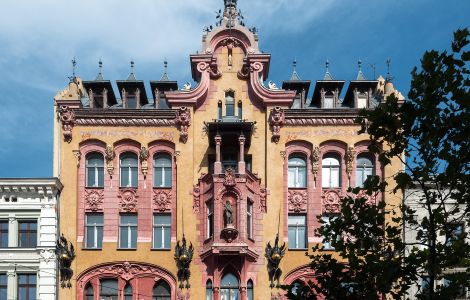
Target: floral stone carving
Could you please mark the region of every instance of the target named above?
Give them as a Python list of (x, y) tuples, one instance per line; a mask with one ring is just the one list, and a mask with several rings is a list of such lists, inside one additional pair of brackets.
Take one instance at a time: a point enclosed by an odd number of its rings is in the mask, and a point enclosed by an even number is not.
[(269, 121), (270, 126), (271, 124), (272, 132), (272, 141), (277, 144), (279, 142), (280, 138), (280, 130), (282, 126), (283, 126), (285, 122), (285, 118), (284, 111), (281, 107), (274, 107), (270, 114)]
[(88, 211), (92, 211), (94, 212), (102, 210), (102, 206), (104, 198), (104, 191), (101, 189), (88, 189), (86, 190), (85, 191), (85, 209)]
[(200, 209), (200, 197), (201, 191), (198, 185), (195, 185), (193, 188), (192, 194), (193, 196), (193, 211), (197, 213), (199, 213)]
[(59, 111), (59, 116), (61, 123), (62, 121), (62, 125), (64, 140), (69, 144), (72, 140), (72, 130), (75, 124), (75, 114), (73, 110), (72, 110), (67, 106), (60, 106)]
[(188, 129), (190, 125), (191, 121), (191, 117), (190, 110), (186, 107), (181, 107), (177, 112), (176, 119), (176, 123), (179, 129), (180, 133), (180, 140), (182, 143), (186, 143), (188, 138)]
[(289, 207), (289, 211), (292, 211), (297, 213), (306, 211), (307, 209), (307, 203), (308, 195), (306, 190), (302, 190), (304, 191), (289, 191), (288, 202)]
[(224, 182), (224, 186), (228, 187), (232, 187), (236, 185), (235, 176), (235, 171), (230, 167), (225, 170)]
[(172, 198), (172, 196), (171, 191), (159, 190), (154, 190), (154, 194), (153, 199), (154, 209), (161, 212), (166, 212), (164, 211), (170, 210), (170, 206)]
[(137, 191), (134, 189), (124, 189), (119, 191), (119, 195), (118, 196), (120, 199), (119, 203), (119, 207), (121, 212), (136, 212), (137, 210)]
[(349, 146), (347, 150), (346, 157), (346, 170), (349, 178), (351, 176), (353, 169), (353, 165), (354, 159), (356, 152), (354, 148), (355, 147)]
[(113, 146), (109, 145), (107, 145), (105, 153), (105, 157), (107, 164), (107, 170), (109, 175), (112, 176), (114, 170), (113, 161), (115, 157), (115, 152)]
[(340, 201), (342, 197), (341, 192), (342, 191), (336, 190), (325, 190), (327, 191), (323, 191), (322, 198), (322, 202), (323, 212), (326, 213), (340, 213), (340, 208), (341, 206)]
[(315, 146), (312, 151), (311, 160), (312, 158), (312, 172), (314, 176), (315, 180), (316, 178), (319, 170), (320, 152), (320, 148), (317, 146)]

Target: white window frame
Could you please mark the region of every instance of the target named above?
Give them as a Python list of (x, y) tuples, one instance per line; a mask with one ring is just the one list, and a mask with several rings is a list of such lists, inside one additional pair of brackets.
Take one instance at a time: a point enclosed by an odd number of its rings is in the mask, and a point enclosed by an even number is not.
[[(103, 247), (98, 247), (98, 228), (102, 227), (101, 228), (102, 235), (103, 237), (104, 223), (104, 218), (103, 214), (98, 213), (95, 213), (91, 214), (85, 214), (85, 241), (86, 249), (99, 249)], [(103, 222), (100, 224), (96, 223), (90, 224), (88, 224), (88, 217), (91, 215), (99, 215), (103, 218)], [(88, 230), (86, 230), (90, 227), (94, 228), (93, 229), (93, 244), (92, 246), (88, 245), (88, 238), (87, 234)]]
[(247, 201), (247, 234), (249, 239), (253, 239), (253, 203), (249, 201)]
[[(339, 217), (338, 216), (324, 215), (325, 216), (321, 216), (321, 218), (325, 223), (326, 224), (330, 224), (331, 220), (334, 220)], [(335, 247), (331, 246), (331, 244), (322, 241), (323, 246), (324, 250), (335, 250)]]
[[(208, 202), (206, 203), (207, 215), (207, 224), (206, 233), (207, 239), (213, 238), (214, 232), (214, 221), (213, 202)], [(212, 229), (212, 233), (211, 235), (211, 231)]]
[[(322, 162), (322, 188), (340, 188), (342, 184), (341, 180), (342, 174), (341, 157), (338, 155), (328, 155), (328, 154), (323, 157)], [(337, 186), (333, 186), (332, 181), (332, 170), (337, 170), (338, 172), (338, 184)], [(330, 159), (334, 159), (339, 163), (336, 165), (332, 165), (331, 162), (328, 164), (325, 163)], [(329, 184), (325, 185), (325, 180), (324, 176), (328, 176), (328, 183)], [(325, 171), (328, 170), (328, 172)]]
[[(306, 188), (308, 184), (307, 167), (307, 160), (301, 155), (296, 155), (294, 154), (289, 157), (288, 162), (288, 187), (291, 188)], [(290, 165), (294, 163), (289, 162), (293, 159), (299, 159), (303, 161), (304, 162), (304, 166), (296, 165)], [(290, 180), (289, 179), (289, 174), (291, 174), (290, 170), (294, 170), (294, 179), (293, 177), (294, 184), (293, 186), (289, 185)], [(304, 169), (304, 177), (305, 183), (304, 185), (298, 180), (302, 177), (300, 177), (300, 169)]]
[[(123, 214), (125, 215), (120, 215), (119, 231), (119, 236), (121, 234), (121, 230), (127, 230), (127, 247), (123, 247), (123, 245), (121, 245), (121, 240), (120, 236), (119, 237), (119, 248), (122, 249), (136, 249), (137, 247), (138, 227), (138, 218), (137, 214)], [(129, 223), (125, 224), (122, 223), (122, 217), (125, 216), (135, 216), (136, 220), (136, 223), (134, 224)], [(135, 234), (136, 232), (136, 243), (135, 247), (131, 247), (132, 245), (132, 228), (136, 227)]]
[[(157, 242), (158, 241), (154, 240), (153, 245), (153, 249), (170, 249), (171, 247), (171, 214), (167, 213), (164, 213), (160, 214), (154, 214), (153, 216), (154, 218), (153, 231), (154, 229), (153, 236), (155, 240), (156, 233), (157, 230), (161, 230), (161, 243), (162, 247), (155, 247), (157, 246)], [(168, 216), (170, 219), (170, 223), (168, 224), (159, 223), (155, 223), (155, 219), (156, 220), (158, 216)], [(169, 234), (170, 239), (170, 243), (169, 245), (165, 245), (165, 228), (169, 228), (168, 234)]]
[[(102, 154), (98, 152), (92, 152), (88, 154), (87, 153), (86, 164), (85, 162), (86, 178), (86, 187), (103, 187), (104, 185), (104, 158)], [(102, 164), (101, 166), (88, 166), (89, 156), (98, 155), (103, 159)], [(95, 176), (94, 177), (94, 181), (93, 185), (88, 185), (89, 181), (89, 174), (90, 169), (92, 169)], [(103, 185), (99, 185), (99, 178), (100, 168), (102, 169), (101, 171), (103, 174)]]
[[(294, 247), (289, 242), (289, 249), (305, 249), (308, 247), (308, 243), (307, 239), (308, 235), (307, 230), (307, 215), (305, 214), (290, 214), (292, 215), (288, 215), (288, 220), (290, 216), (294, 217), (295, 216), (303, 216), (305, 221), (303, 224), (295, 223), (297, 224), (289, 224), (289, 220), (288, 223), (288, 232), (290, 228), (295, 228), (295, 243)], [(304, 247), (300, 247), (299, 244), (299, 228), (303, 228), (305, 229), (304, 238), (305, 242)]]
[[(154, 187), (170, 188), (172, 187), (173, 173), (172, 175), (173, 166), (172, 155), (162, 152), (158, 152), (154, 157)], [(169, 158), (170, 162), (170, 166), (157, 166), (156, 162), (159, 157), (162, 157)], [(162, 175), (161, 182), (156, 182), (157, 180), (156, 174), (158, 169), (161, 169)], [(170, 174), (170, 181), (168, 185), (165, 180), (165, 176), (168, 171)]]
[[(125, 152), (120, 155), (119, 163), (120, 165), (120, 173), (120, 183), (119, 181), (120, 187), (136, 188), (138, 187), (139, 177), (139, 170), (138, 164), (139, 166), (139, 161), (138, 157), (135, 153), (131, 152)], [(136, 165), (134, 166), (123, 166), (122, 163), (122, 158), (123, 154), (125, 156), (127, 154), (132, 154), (133, 157), (136, 158)], [(124, 168), (128, 169), (128, 184), (125, 186), (122, 185), (122, 171)], [(136, 180), (135, 185), (132, 185), (132, 179), (133, 169), (135, 169), (136, 175)]]

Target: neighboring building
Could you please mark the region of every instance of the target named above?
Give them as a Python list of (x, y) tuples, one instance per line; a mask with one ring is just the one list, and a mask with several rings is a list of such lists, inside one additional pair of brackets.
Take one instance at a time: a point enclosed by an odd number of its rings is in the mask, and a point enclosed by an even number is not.
[[(314, 278), (304, 251), (323, 240), (314, 236), (314, 230), (320, 226), (317, 217), (338, 214), (340, 199), (350, 186), (361, 185), (368, 175), (375, 174), (389, 178), (403, 167), (397, 162), (383, 169), (379, 166), (377, 158), (367, 153), (368, 135), (357, 135), (359, 128), (354, 122), (360, 108), (372, 108), (395, 91), (391, 82), (383, 79), (367, 80), (360, 70), (357, 79), (350, 81), (342, 99), (344, 80), (334, 80), (328, 69), (324, 79), (316, 82), (311, 101), (307, 101), (311, 82), (300, 78), (297, 72), (279, 88), (273, 83), (263, 85), (268, 76), (271, 56), (259, 51), (257, 31), (244, 27), (234, 0), (226, 0), (219, 27), (208, 28), (202, 39), (201, 52), (190, 56), (192, 77), (198, 84), (193, 89), (188, 83), (179, 91), (177, 82), (169, 81), (166, 71), (160, 81), (150, 81), (150, 88), (131, 73), (126, 80), (117, 81), (118, 91), (114, 93), (111, 81), (105, 80), (100, 72), (95, 80), (85, 81), (74, 77), (67, 88), (55, 96), (57, 118), (54, 131), (54, 173), (64, 184), (61, 218), (61, 233), (76, 245), (76, 257), (72, 267), (76, 278), (72, 288), (60, 290), (60, 299), (177, 299), (183, 299), (187, 292), (192, 299), (269, 299), (277, 296), (280, 290), (270, 289), (264, 249), (269, 240), (273, 244), (277, 233), (289, 246), (281, 265), (284, 284)], [(174, 248), (184, 235), (195, 247), (191, 270), (191, 289), (178, 290)], [(382, 195), (390, 205), (399, 205), (401, 198), (386, 194)]]
[[(467, 233), (467, 243), (470, 243), (470, 232), (466, 224), (470, 223), (470, 217), (465, 217), (462, 213), (458, 213), (448, 217), (446, 224), (450, 231), (446, 235), (442, 230), (438, 230), (438, 244), (445, 245), (463, 237), (463, 233)], [(416, 187), (405, 190), (404, 199), (404, 204), (416, 211), (413, 219), (421, 224), (424, 218), (429, 219), (428, 211), (425, 205), (423, 189), (416, 183)], [(417, 240), (419, 227), (410, 224), (406, 224), (404, 232), (404, 239), (407, 244), (407, 253), (408, 255), (415, 246), (422, 250), (428, 249), (426, 245), (417, 245), (416, 243), (421, 241)], [(438, 280), (434, 283), (435, 287), (439, 286), (446, 286), (449, 282), (451, 275), (457, 273), (467, 273), (468, 266), (464, 265), (460, 267), (444, 270), (443, 274), (443, 278)], [(430, 285), (429, 278), (426, 274), (423, 274), (418, 285), (413, 285), (408, 292), (409, 299), (416, 299), (416, 294), (421, 290), (425, 289)], [(451, 199), (450, 191), (445, 189), (440, 191), (442, 198), (447, 198), (446, 202), (447, 212), (459, 205), (456, 200)], [(457, 300), (470, 299), (470, 289), (461, 286)], [(466, 205), (462, 203), (461, 208), (464, 213)], [(433, 209), (437, 208), (437, 203)]]
[(56, 212), (59, 208), (59, 199), (62, 185), (57, 178), (33, 179), (6, 179), (0, 178), (0, 299), (11, 300), (53, 300), (57, 299), (57, 267), (55, 255), (55, 248), (58, 235), (58, 221)]

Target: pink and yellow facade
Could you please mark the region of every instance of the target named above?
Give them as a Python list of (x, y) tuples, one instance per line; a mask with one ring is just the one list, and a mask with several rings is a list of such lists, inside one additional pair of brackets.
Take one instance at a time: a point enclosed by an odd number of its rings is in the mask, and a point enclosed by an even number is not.
[[(343, 99), (339, 99), (345, 81), (334, 80), (329, 73), (316, 83), (311, 101), (306, 101), (311, 82), (301, 80), (296, 72), (279, 88), (272, 84), (263, 84), (268, 76), (271, 56), (259, 51), (257, 33), (240, 23), (235, 1), (226, 1), (221, 23), (203, 36), (202, 51), (191, 56), (191, 73), (198, 86), (185, 85), (182, 90), (165, 76), (160, 81), (150, 81), (151, 97), (147, 97), (146, 84), (131, 74), (128, 79), (117, 82), (119, 96), (115, 95), (111, 83), (100, 76), (90, 82), (75, 77), (66, 89), (55, 96), (56, 119), (54, 133), (54, 171), (64, 185), (60, 210), (60, 231), (75, 245), (76, 257), (73, 263), (74, 277), (72, 288), (59, 290), (59, 299), (224, 299), (282, 299), (282, 291), (270, 287), (264, 248), (279, 233), (281, 242), (286, 242), (288, 249), (281, 263), (281, 281), (287, 284), (316, 278), (307, 267), (306, 249), (323, 240), (313, 234), (319, 226), (318, 217), (338, 214), (339, 204), (348, 187), (360, 185), (367, 175), (389, 176), (400, 170), (402, 165), (382, 169), (375, 158), (367, 153), (367, 136), (357, 134), (359, 127), (354, 122), (359, 108), (376, 106), (386, 95), (396, 91), (386, 80), (366, 80), (363, 76), (351, 81)], [(195, 247), (190, 267), (190, 287), (180, 284), (174, 249), (183, 236)], [(392, 205), (401, 200), (385, 193), (381, 195)]]

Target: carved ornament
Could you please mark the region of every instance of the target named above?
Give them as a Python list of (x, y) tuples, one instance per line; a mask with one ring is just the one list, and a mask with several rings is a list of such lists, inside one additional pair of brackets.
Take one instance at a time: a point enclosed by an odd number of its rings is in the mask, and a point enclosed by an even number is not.
[(105, 157), (107, 165), (107, 170), (109, 175), (113, 177), (113, 173), (114, 169), (113, 163), (115, 156), (115, 152), (113, 146), (109, 145), (107, 145), (105, 152)]
[(235, 176), (235, 171), (230, 167), (225, 170), (224, 181), (224, 186), (228, 187), (232, 187), (236, 185)]
[(180, 140), (182, 143), (186, 143), (188, 138), (188, 129), (191, 123), (191, 115), (190, 110), (186, 107), (181, 107), (177, 112), (176, 119), (176, 123), (180, 132)]
[(80, 166), (81, 154), (80, 150), (72, 150), (72, 152), (76, 160), (77, 167), (79, 167)]
[(313, 118), (286, 118), (285, 123), (285, 125), (294, 126), (308, 126), (329, 125), (333, 126), (344, 125), (357, 125), (356, 121), (355, 123), (355, 118), (344, 118), (340, 117), (330, 118), (320, 117), (316, 118), (317, 117)]
[(149, 151), (146, 149), (147, 148), (142, 146), (142, 147), (139, 154), (139, 158), (140, 158), (142, 174), (144, 175), (144, 179), (147, 175), (148, 171), (148, 165)]
[(104, 200), (104, 193), (103, 189), (86, 189), (85, 192), (85, 210), (94, 212), (103, 210), (102, 209), (102, 205)]
[(324, 190), (321, 197), (322, 197), (322, 203), (323, 213), (340, 213), (341, 207), (341, 203), (340, 203), (342, 196), (342, 192), (339, 190)]
[(346, 153), (346, 170), (349, 178), (352, 175), (354, 159), (356, 152), (354, 148), (355, 147), (349, 146)]
[(320, 158), (321, 152), (320, 154), (320, 149), (318, 146), (314, 146), (312, 152), (311, 158), (312, 162), (312, 172), (314, 176), (315, 180), (316, 179), (319, 169), (319, 164)]
[(272, 140), (274, 143), (278, 143), (280, 139), (280, 130), (282, 126), (283, 126), (285, 122), (285, 118), (284, 111), (281, 107), (275, 107), (271, 110), (269, 118), (269, 123), (271, 127), (272, 131)]
[(175, 126), (175, 119), (160, 119), (154, 118), (150, 119), (130, 117), (114, 118), (89, 117), (81, 117), (77, 118), (75, 124), (83, 126), (141, 126), (145, 127), (162, 126)]
[(193, 196), (193, 210), (195, 213), (199, 213), (200, 209), (200, 199), (201, 191), (199, 185), (195, 185), (193, 188), (192, 194)]
[[(123, 263), (118, 263), (110, 265), (100, 267), (95, 269), (89, 273), (87, 273), (87, 277), (93, 277), (97, 275), (108, 275), (112, 274), (118, 276), (126, 281), (130, 280), (137, 276), (142, 277), (150, 277), (154, 278), (157, 277), (159, 279), (166, 275), (162, 270), (148, 265), (131, 263), (127, 261)], [(86, 283), (86, 281), (79, 282), (84, 286)]]
[(118, 198), (120, 198), (119, 205), (120, 211), (123, 212), (136, 212), (137, 210), (137, 193), (136, 189), (121, 189), (119, 192)]
[(153, 200), (154, 208), (154, 209), (158, 211), (163, 212), (170, 210), (170, 206), (172, 198), (172, 194), (171, 191), (161, 190), (154, 190)]
[(59, 117), (62, 124), (63, 133), (64, 139), (69, 144), (72, 140), (72, 130), (75, 124), (75, 115), (74, 111), (67, 106), (60, 106), (59, 111)]
[(299, 191), (295, 190), (293, 191), (289, 191), (288, 199), (289, 211), (292, 211), (297, 213), (304, 212), (307, 210), (307, 203), (308, 195), (306, 190)]
[(372, 206), (372, 205), (376, 205), (376, 201), (377, 199), (376, 195), (369, 195), (364, 191), (366, 190), (361, 190), (355, 195), (355, 199), (365, 198), (366, 200), (365, 204)]
[(266, 200), (268, 192), (265, 186), (261, 184), (259, 194), (260, 206), (260, 210), (262, 213), (266, 213), (267, 211), (267, 204)]

